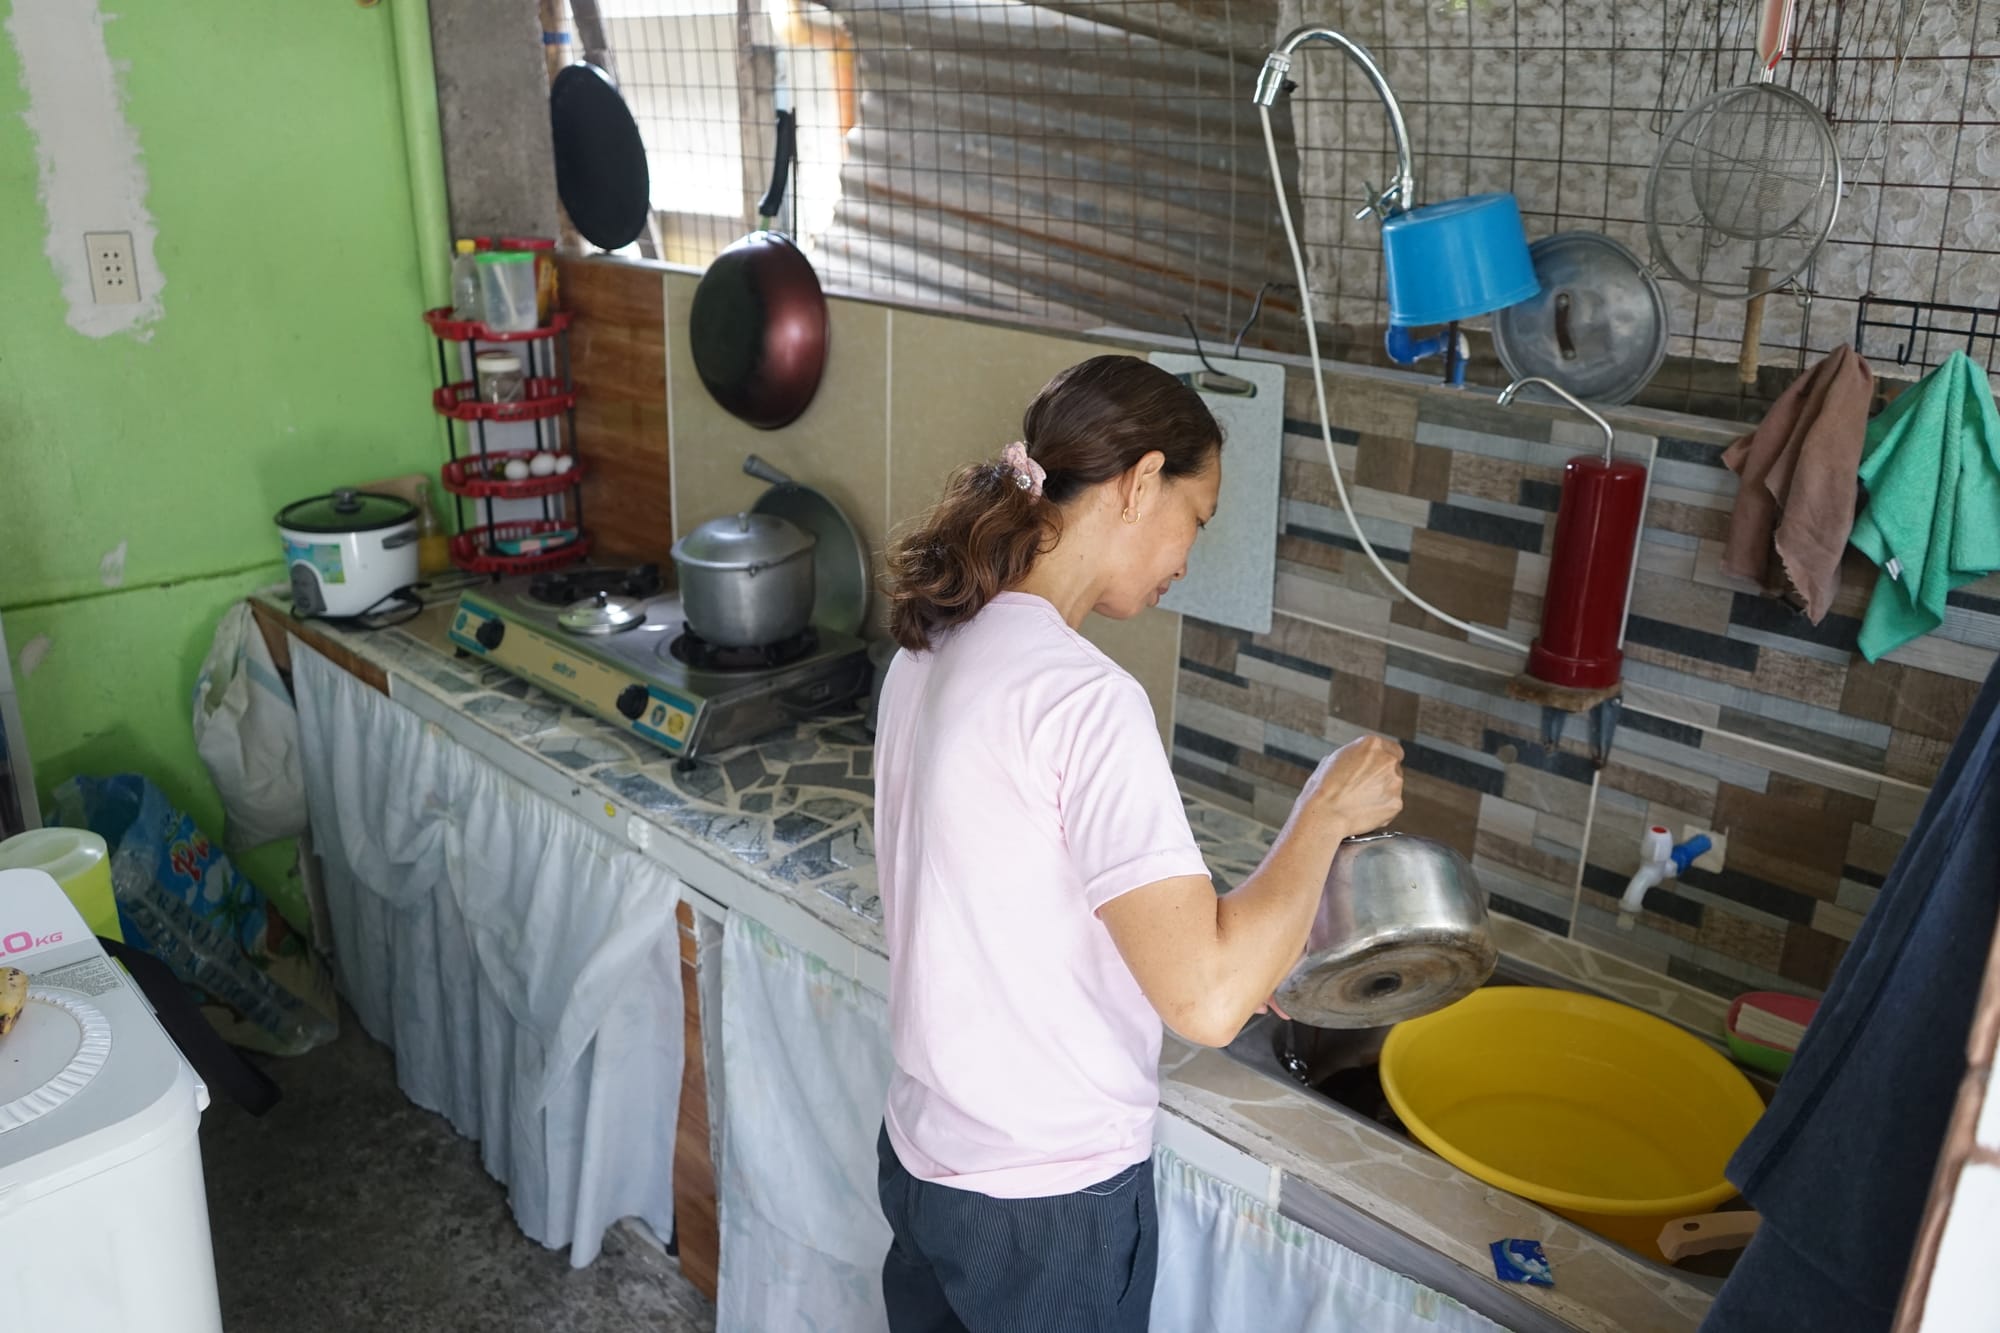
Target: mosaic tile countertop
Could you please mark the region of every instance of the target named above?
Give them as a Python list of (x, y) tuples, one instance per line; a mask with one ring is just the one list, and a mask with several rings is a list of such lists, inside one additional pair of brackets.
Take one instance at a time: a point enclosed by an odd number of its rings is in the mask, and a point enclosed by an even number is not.
[[(802, 908), (860, 947), (883, 953), (872, 839), (872, 749), (858, 717), (835, 717), (796, 725), (751, 745), (684, 764), (556, 700), (494, 666), (454, 656), (443, 635), (444, 615), (429, 613), (404, 627), (353, 634), (317, 624), (311, 630), (386, 671), (400, 688), (419, 689), (577, 783), (586, 785)], [(1162, 1063), (1162, 1106), (1254, 1157), (1483, 1273), (1488, 1241), (1503, 1236), (1543, 1237), (1560, 1279), (1558, 1288), (1515, 1290), (1570, 1326), (1595, 1333), (1664, 1333), (1695, 1328), (1709, 1299), (1702, 1285), (1640, 1260), (1514, 1196), (1484, 1185), (1416, 1145), (1217, 1052), (1169, 1041)], [(1495, 918), (1504, 953), (1707, 1032), (1719, 1027), (1720, 1007), (1697, 991), (1519, 922)], [(1188, 797), (1189, 820), (1220, 891), (1230, 889), (1255, 869), (1275, 835), (1265, 824)]]

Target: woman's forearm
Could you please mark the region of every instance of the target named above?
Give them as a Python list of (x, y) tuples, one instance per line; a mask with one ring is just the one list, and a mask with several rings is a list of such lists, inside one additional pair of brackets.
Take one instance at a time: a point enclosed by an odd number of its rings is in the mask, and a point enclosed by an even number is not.
[(1383, 826), (1401, 809), (1401, 750), (1394, 742), (1368, 736), (1331, 755), (1312, 776), (1264, 862), (1238, 888), (1218, 897), (1206, 876), (1184, 876), (1147, 886), (1110, 901), (1098, 911), (1138, 983), (1168, 1026), (1188, 1040), (1207, 1045), (1226, 1045), (1291, 970), (1304, 947), (1334, 855), (1345, 837)]
[(1236, 889), (1217, 898), (1216, 948), (1219, 956), (1221, 1024), (1233, 1034), (1263, 1004), (1294, 967), (1304, 949), (1334, 855), (1344, 837), (1367, 831), (1330, 819), (1295, 819), (1283, 832), (1259, 868)]

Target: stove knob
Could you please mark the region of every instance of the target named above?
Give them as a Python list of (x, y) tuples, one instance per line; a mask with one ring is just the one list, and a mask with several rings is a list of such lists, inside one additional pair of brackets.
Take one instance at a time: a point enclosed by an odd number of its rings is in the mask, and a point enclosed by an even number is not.
[(498, 648), (505, 634), (505, 624), (497, 620), (486, 620), (480, 624), (475, 633), (475, 639), (480, 646), (490, 651)]
[(636, 721), (645, 714), (650, 698), (649, 694), (645, 686), (638, 684), (631, 684), (624, 688), (617, 697), (615, 705), (620, 714), (630, 720)]

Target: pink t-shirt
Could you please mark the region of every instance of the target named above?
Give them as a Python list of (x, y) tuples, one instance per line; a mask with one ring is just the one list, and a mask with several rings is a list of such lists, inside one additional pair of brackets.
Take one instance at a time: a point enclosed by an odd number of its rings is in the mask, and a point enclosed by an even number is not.
[(895, 1066), (886, 1112), (887, 1133), (904, 1167), (917, 1178), (1000, 1197), (1059, 1195), (1096, 1183), (1151, 1154), (1162, 1025), (1094, 911), (1129, 890), (1177, 876), (1206, 875), (1146, 695), (1136, 681), (1075, 631), (1041, 598), (1010, 592), (924, 653), (898, 653), (881, 689), (876, 736), (876, 846), (890, 967), (890, 1025)]

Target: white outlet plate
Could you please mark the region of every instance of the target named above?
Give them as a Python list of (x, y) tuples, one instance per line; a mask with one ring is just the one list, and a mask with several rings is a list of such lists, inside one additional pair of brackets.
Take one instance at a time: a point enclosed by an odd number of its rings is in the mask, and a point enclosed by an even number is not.
[(134, 256), (133, 238), (130, 232), (86, 232), (84, 238), (91, 277), (93, 300), (96, 304), (137, 304), (141, 300)]
[(1693, 825), (1683, 825), (1678, 842), (1684, 842), (1697, 835), (1708, 836), (1712, 846), (1692, 863), (1692, 867), (1713, 873), (1721, 871), (1725, 866), (1727, 838), (1726, 833)]

